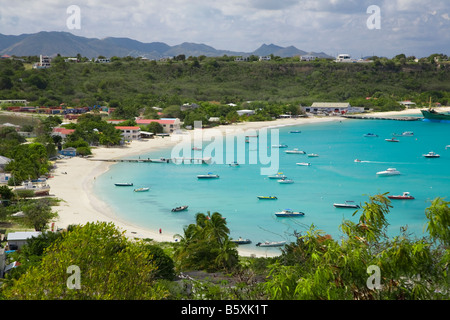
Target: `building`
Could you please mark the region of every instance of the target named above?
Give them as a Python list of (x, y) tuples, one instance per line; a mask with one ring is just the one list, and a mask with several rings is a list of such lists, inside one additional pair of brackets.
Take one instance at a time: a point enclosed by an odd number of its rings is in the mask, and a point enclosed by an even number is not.
[(47, 68), (51, 67), (51, 58), (47, 56), (40, 55), (40, 62), (34, 64), (33, 67), (34, 69), (38, 69)]
[(314, 61), (319, 58), (317, 56), (309, 55), (302, 55), (304, 56), (300, 56), (300, 61)]
[(68, 148), (63, 149), (58, 153), (64, 156), (73, 157), (77, 155), (76, 149), (72, 147), (68, 147)]
[(364, 112), (364, 108), (360, 107), (353, 107), (348, 103), (323, 102), (315, 102), (309, 107), (301, 107), (303, 111), (307, 113), (320, 114), (337, 114), (356, 113)]
[(10, 162), (11, 162), (11, 159), (3, 156), (0, 156), (0, 171), (3, 171), (6, 165)]
[(148, 125), (153, 122), (156, 122), (160, 124), (163, 128), (163, 132), (169, 134), (177, 131), (181, 129), (181, 124), (179, 119), (177, 118), (164, 118), (160, 119), (137, 119), (136, 122), (139, 125)]
[(122, 131), (123, 141), (139, 140), (140, 138), (140, 131), (141, 131), (140, 127), (136, 126), (115, 126), (115, 128)]
[(42, 233), (39, 231), (33, 231), (29, 232), (16, 232), (8, 233), (7, 238), (7, 242), (10, 250), (17, 250), (21, 248), (24, 244), (26, 244), (27, 240), (33, 238), (33, 237), (37, 237)]
[(400, 101), (399, 104), (403, 105), (407, 108), (414, 108), (416, 105), (417, 104), (408, 100), (404, 101)]
[(348, 62), (350, 63), (357, 62), (353, 59), (350, 58), (352, 57), (348, 54), (339, 54), (336, 59), (335, 62)]
[(250, 116), (248, 115), (253, 115), (255, 114), (255, 110), (249, 110), (243, 109), (245, 110), (239, 110), (235, 111), (237, 112), (239, 116), (245, 115)]
[(65, 140), (69, 134), (70, 135), (73, 134), (75, 131), (75, 129), (68, 129), (61, 127), (56, 127), (58, 128), (53, 128), (52, 132), (52, 136), (61, 136), (62, 139)]
[(28, 100), (16, 99), (9, 100), (0, 100), (0, 104), (5, 104), (18, 105), (22, 105), (27, 106), (28, 104)]
[(259, 61), (270, 61), (271, 60), (271, 56), (260, 56), (259, 59)]

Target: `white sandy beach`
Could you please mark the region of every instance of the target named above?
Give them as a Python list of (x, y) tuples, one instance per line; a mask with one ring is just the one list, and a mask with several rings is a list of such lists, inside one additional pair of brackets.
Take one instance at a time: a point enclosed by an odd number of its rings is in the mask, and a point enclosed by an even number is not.
[[(133, 141), (128, 146), (109, 148), (101, 147), (92, 149), (93, 157), (87, 158), (75, 157), (56, 161), (56, 168), (48, 182), (51, 187), (51, 194), (58, 198), (63, 200), (58, 207), (53, 207), (59, 216), (55, 223), (56, 228), (64, 228), (72, 224), (84, 224), (88, 222), (103, 221), (113, 222), (118, 227), (130, 238), (150, 238), (156, 241), (163, 241), (174, 242), (173, 235), (163, 231), (160, 235), (158, 225), (153, 229), (144, 229), (119, 219), (106, 204), (95, 197), (93, 186), (96, 178), (107, 171), (112, 162), (92, 161), (92, 159), (112, 159), (141, 154), (162, 148), (170, 147), (179, 142), (174, 139), (158, 137), (154, 139)], [(216, 127), (224, 134), (231, 129), (240, 129), (244, 131), (251, 129), (258, 129), (269, 127), (287, 126), (328, 121), (350, 121), (339, 117), (312, 117), (308, 118), (283, 119), (267, 122), (253, 122), (241, 123), (233, 125)], [(420, 113), (420, 109), (414, 109), (397, 112), (376, 113), (380, 116)], [(238, 252), (243, 255), (259, 254), (250, 248), (240, 247)], [(193, 130), (188, 133), (193, 136)]]

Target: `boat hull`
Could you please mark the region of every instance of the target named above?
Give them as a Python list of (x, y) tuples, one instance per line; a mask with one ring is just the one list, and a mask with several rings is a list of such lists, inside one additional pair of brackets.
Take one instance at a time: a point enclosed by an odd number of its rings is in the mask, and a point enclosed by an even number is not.
[(397, 196), (393, 195), (395, 196), (388, 196), (389, 199), (398, 200), (411, 200), (416, 199), (412, 196)]
[(424, 121), (439, 122), (450, 123), (450, 114), (439, 113), (439, 112), (427, 110), (421, 110), (421, 112), (424, 118)]

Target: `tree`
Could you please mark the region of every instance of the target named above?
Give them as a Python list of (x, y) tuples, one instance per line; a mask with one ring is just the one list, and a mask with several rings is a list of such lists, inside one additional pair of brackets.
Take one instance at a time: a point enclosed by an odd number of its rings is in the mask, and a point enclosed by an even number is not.
[[(125, 300), (148, 299), (164, 299), (168, 293), (155, 279), (156, 267), (154, 262), (148, 259), (148, 254), (145, 250), (145, 245), (139, 242), (130, 242), (112, 223), (98, 222), (75, 227), (58, 239), (47, 249), (39, 266), (33, 267), (16, 281), (7, 284), (3, 294), (8, 299), (31, 299), (66, 300), (70, 299), (91, 300)], [(69, 272), (71, 266), (79, 267), (79, 288), (70, 286), (73, 274)]]
[(57, 213), (53, 212), (50, 204), (47, 199), (40, 199), (35, 201), (30, 202), (23, 206), (23, 211), (25, 215), (24, 220), (23, 219), (24, 224), (34, 228), (37, 231), (42, 231), (48, 229), (48, 224), (52, 219), (57, 217)]
[(428, 219), (427, 226), (427, 230), (430, 235), (432, 239), (440, 241), (446, 246), (449, 247), (450, 245), (450, 202), (445, 201), (441, 198), (437, 198), (432, 201), (431, 206), (426, 209), (425, 213)]
[(152, 122), (147, 126), (147, 130), (150, 132), (155, 133), (153, 134), (161, 133), (163, 132), (163, 128), (161, 124), (157, 122)]

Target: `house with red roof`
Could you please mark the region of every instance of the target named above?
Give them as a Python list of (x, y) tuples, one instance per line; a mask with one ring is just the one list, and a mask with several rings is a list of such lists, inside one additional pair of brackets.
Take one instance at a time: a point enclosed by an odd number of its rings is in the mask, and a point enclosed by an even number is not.
[(75, 129), (69, 129), (62, 127), (55, 127), (57, 128), (53, 128), (52, 132), (52, 136), (61, 136), (62, 139), (65, 140), (67, 136), (73, 134), (75, 131)]

